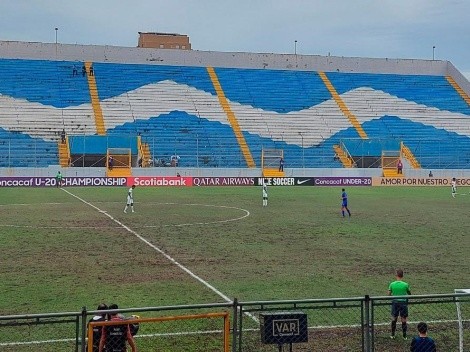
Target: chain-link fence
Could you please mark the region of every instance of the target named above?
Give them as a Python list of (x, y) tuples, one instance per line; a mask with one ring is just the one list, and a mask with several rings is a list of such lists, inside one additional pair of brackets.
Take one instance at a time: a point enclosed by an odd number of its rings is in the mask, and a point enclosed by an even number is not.
[[(408, 296), (407, 340), (402, 338), (402, 324), (399, 317), (396, 329), (396, 338), (391, 339), (391, 296), (304, 300), (253, 302), (238, 302), (218, 304), (88, 311), (84, 309), (80, 312), (49, 314), (0, 316), (0, 351), (17, 352), (98, 351), (100, 340), (107, 348), (102, 351), (110, 352), (113, 345), (120, 351), (123, 343), (129, 347), (129, 338), (133, 340), (139, 352), (156, 351), (187, 351), (196, 352), (229, 351), (233, 352), (296, 351), (313, 352), (317, 351), (384, 352), (409, 351), (414, 336), (418, 336), (418, 323), (425, 322), (428, 329), (427, 333), (435, 342), (438, 351), (455, 352), (470, 351), (470, 292), (444, 295)], [(95, 317), (105, 317), (101, 321)], [(109, 341), (108, 336), (116, 337)]]

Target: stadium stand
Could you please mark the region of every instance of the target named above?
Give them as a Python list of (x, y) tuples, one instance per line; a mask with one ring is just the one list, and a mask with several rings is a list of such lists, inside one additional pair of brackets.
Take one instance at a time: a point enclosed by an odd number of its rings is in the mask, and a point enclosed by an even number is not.
[[(18, 139), (34, 143), (38, 157), (47, 152), (40, 161), (31, 159), (29, 148), (15, 147), (14, 158), (11, 150), (0, 161), (0, 166), (35, 166), (59, 164), (60, 131), (65, 130), (68, 136), (91, 136), (96, 135), (140, 137), (144, 146), (138, 154), (146, 150), (146, 165), (165, 165), (172, 154), (181, 156), (180, 167), (260, 167), (262, 148), (283, 149), (287, 168), (343, 167), (344, 162), (335, 157), (335, 146), (343, 145), (354, 160), (367, 157), (378, 158), (384, 149), (399, 150), (402, 142), (423, 168), (470, 168), (470, 107), (465, 97), (466, 93), (453, 78), (449, 79), (449, 69), (428, 70), (425, 61), (415, 70), (419, 74), (409, 74), (413, 67), (404, 68), (395, 63), (394, 73), (386, 73), (387, 66), (378, 67), (377, 72), (357, 72), (321, 67), (311, 69), (292, 67), (281, 68), (258, 63), (254, 65), (240, 53), (237, 61), (218, 66), (221, 53), (203, 54), (197, 59), (187, 60), (190, 64), (179, 64), (180, 58), (168, 63), (140, 58), (132, 48), (121, 48), (117, 62), (108, 62), (106, 55), (91, 62), (85, 45), (72, 49), (65, 45), (61, 49), (68, 61), (55, 59), (55, 55), (44, 49), (37, 59), (1, 58), (0, 66), (1, 141), (11, 147)], [(276, 64), (279, 55), (270, 54), (270, 58)], [(97, 114), (102, 114), (103, 129), (100, 124)], [(93, 78), (89, 78), (91, 64), (94, 70)], [(370, 162), (368, 167), (379, 167), (378, 163)], [(34, 57), (33, 46), (27, 54)], [(176, 55), (195, 55), (190, 52)], [(82, 75), (82, 69), (86, 64), (86, 72)]]

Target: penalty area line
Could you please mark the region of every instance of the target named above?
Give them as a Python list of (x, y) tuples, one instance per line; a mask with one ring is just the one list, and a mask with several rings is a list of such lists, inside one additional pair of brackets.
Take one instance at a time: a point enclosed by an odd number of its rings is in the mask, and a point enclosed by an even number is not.
[(78, 200), (89, 206), (93, 208), (110, 219), (124, 229), (152, 248), (178, 267), (185, 272), (222, 298), (229, 303), (234, 303), (231, 299), (216, 288), (200, 277), (194, 273), (186, 267), (180, 263), (171, 256), (139, 234), (124, 224), (105, 211), (99, 208), (93, 204), (85, 200), (63, 188), (61, 188), (62, 190)]

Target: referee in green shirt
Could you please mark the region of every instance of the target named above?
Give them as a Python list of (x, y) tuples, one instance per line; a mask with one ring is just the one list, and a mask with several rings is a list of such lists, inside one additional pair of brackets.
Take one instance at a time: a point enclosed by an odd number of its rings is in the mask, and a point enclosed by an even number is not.
[[(408, 310), (407, 299), (403, 298), (392, 299), (391, 313), (392, 317), (391, 328), (391, 338), (394, 339), (395, 337), (396, 328), (398, 317), (399, 316), (401, 317), (403, 338), (406, 340), (407, 338), (407, 324)], [(409, 284), (403, 281), (403, 270), (399, 269), (396, 272), (396, 281), (390, 282), (388, 293), (392, 296), (404, 296), (412, 294), (409, 287)]]

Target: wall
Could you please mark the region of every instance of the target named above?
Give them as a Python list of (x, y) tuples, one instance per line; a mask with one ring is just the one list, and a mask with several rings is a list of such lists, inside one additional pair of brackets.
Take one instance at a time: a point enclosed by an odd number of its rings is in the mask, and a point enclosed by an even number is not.
[(9, 58), (38, 59), (50, 60), (56, 58), (63, 61), (87, 61), (129, 63), (141, 63), (167, 65), (204, 66), (243, 68), (260, 68), (315, 71), (329, 71), (375, 73), (382, 73), (444, 75), (448, 72), (448, 61), (407, 59), (342, 57), (328, 56), (261, 53), (239, 53), (184, 50), (137, 48), (109, 46), (62, 44), (31, 42), (0, 41), (0, 57)]
[[(132, 176), (176, 176), (177, 171), (181, 176), (204, 177), (261, 177), (261, 169), (257, 168), (251, 169), (246, 168), (242, 169), (202, 168), (179, 168), (163, 167), (161, 168), (133, 168), (132, 172)], [(0, 168), (0, 177), (54, 177), (59, 169), (65, 177), (102, 177), (106, 176), (106, 168), (61, 168), (58, 166), (51, 166), (47, 168)], [(295, 169), (285, 168), (285, 177), (380, 177), (382, 170), (377, 168), (363, 169), (359, 168), (355, 169), (347, 169), (343, 168), (333, 169), (328, 168), (322, 169)], [(458, 170), (446, 169), (444, 170), (432, 170), (433, 176), (449, 178), (451, 177), (470, 178), (470, 170)], [(405, 168), (403, 173), (407, 177), (427, 177), (430, 170), (419, 169), (417, 170)]]

